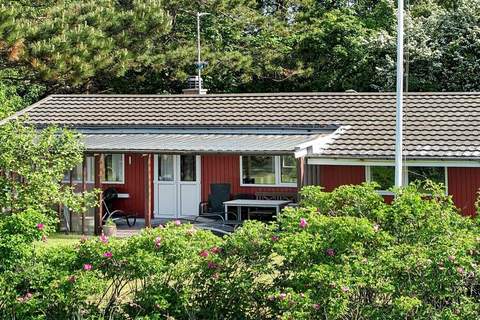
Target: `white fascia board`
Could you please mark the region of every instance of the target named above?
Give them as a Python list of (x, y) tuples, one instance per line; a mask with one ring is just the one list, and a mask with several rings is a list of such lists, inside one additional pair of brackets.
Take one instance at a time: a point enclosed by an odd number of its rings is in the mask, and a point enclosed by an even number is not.
[[(360, 159), (346, 159), (324, 158), (308, 158), (307, 163), (311, 165), (345, 165), (378, 166), (394, 166), (395, 164), (394, 160), (382, 160)], [(480, 167), (480, 161), (476, 160), (411, 160), (407, 160), (406, 163), (407, 166), (425, 167)]]
[(309, 154), (318, 154), (339, 135), (343, 133), (349, 126), (339, 127), (333, 132), (329, 134), (320, 136), (313, 140), (305, 142), (300, 144), (295, 147), (295, 158), (300, 158), (305, 156)]

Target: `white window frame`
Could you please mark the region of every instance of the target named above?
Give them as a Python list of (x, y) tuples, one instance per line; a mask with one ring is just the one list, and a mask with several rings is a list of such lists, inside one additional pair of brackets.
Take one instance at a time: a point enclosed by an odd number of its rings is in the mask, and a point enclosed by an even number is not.
[[(285, 183), (281, 182), (281, 171), (282, 163), (281, 157), (289, 155), (257, 155), (253, 154), (244, 156), (264, 156), (273, 157), (274, 159), (275, 180), (275, 184), (247, 184), (243, 183), (243, 156), (240, 156), (240, 186), (249, 187), (297, 187), (297, 183)], [(298, 175), (297, 178), (298, 180)]]
[[(87, 156), (86, 159), (87, 168), (86, 169), (86, 183), (90, 183), (88, 184), (94, 183), (94, 180), (90, 180), (88, 179), (89, 175), (89, 172), (93, 172), (91, 171), (94, 170), (94, 157), (92, 156)], [(78, 184), (79, 183), (83, 183), (83, 181), (81, 180), (72, 179), (72, 183)], [(70, 179), (65, 179), (65, 176), (64, 179), (61, 181), (65, 183), (70, 183)], [(81, 169), (83, 165), (83, 161), (80, 165), (79, 163), (79, 165)], [(68, 172), (69, 176), (72, 172), (72, 170)], [(93, 175), (94, 178), (95, 174), (95, 172)]]
[[(407, 170), (403, 170), (403, 181), (405, 185), (409, 185), (408, 172), (408, 167), (419, 167), (414, 164), (411, 165), (404, 168)], [(443, 167), (445, 171), (445, 182), (444, 180), (445, 190), (446, 194), (448, 195), (448, 167), (444, 166), (430, 166), (433, 167)], [(374, 167), (372, 166), (365, 166), (365, 176), (366, 174), (365, 181), (368, 182), (372, 182), (371, 177), (371, 167)], [(375, 190), (379, 193), (377, 194), (388, 196), (393, 196), (394, 194), (393, 192), (386, 190)], [(380, 165), (383, 166), (388, 166), (393, 167), (395, 166), (389, 165)]]
[[(125, 184), (125, 154), (120, 154), (122, 158), (122, 173), (121, 178), (123, 178), (119, 181), (102, 181), (102, 184)], [(104, 161), (104, 176), (100, 178), (104, 179), (105, 177), (106, 171), (105, 164), (105, 159)], [(108, 153), (104, 154), (104, 160), (105, 158), (105, 156), (110, 155), (117, 154), (119, 153)]]

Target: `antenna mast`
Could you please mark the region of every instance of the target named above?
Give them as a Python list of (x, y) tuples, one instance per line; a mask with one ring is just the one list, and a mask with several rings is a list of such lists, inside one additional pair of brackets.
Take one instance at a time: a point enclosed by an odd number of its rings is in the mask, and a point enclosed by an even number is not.
[(198, 94), (201, 94), (202, 90), (202, 86), (201, 71), (205, 65), (205, 63), (201, 61), (201, 50), (200, 29), (200, 18), (203, 16), (208, 15), (208, 13), (205, 13), (197, 12), (197, 16), (196, 14), (197, 20), (197, 61), (196, 65), (198, 74)]

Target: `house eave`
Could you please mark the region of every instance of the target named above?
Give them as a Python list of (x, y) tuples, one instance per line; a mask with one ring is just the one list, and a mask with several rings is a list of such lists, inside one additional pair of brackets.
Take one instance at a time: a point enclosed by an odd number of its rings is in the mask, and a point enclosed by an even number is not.
[[(394, 166), (395, 162), (394, 158), (346, 158), (324, 157), (309, 157), (306, 162), (310, 165), (340, 165), (363, 166)], [(468, 159), (470, 158), (434, 158), (423, 157), (419, 158), (412, 158), (405, 160), (405, 166), (438, 167), (480, 167), (480, 159), (476, 158)]]

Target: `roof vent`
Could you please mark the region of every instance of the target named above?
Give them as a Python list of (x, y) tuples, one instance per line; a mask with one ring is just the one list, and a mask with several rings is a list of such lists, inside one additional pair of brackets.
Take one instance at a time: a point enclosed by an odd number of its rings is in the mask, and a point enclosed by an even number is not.
[(201, 78), (197, 76), (190, 76), (187, 80), (187, 88), (182, 90), (184, 94), (206, 94), (208, 90), (207, 89), (203, 89), (202, 86), (203, 82)]
[(344, 92), (346, 93), (357, 93), (357, 91), (353, 89), (349, 89)]

